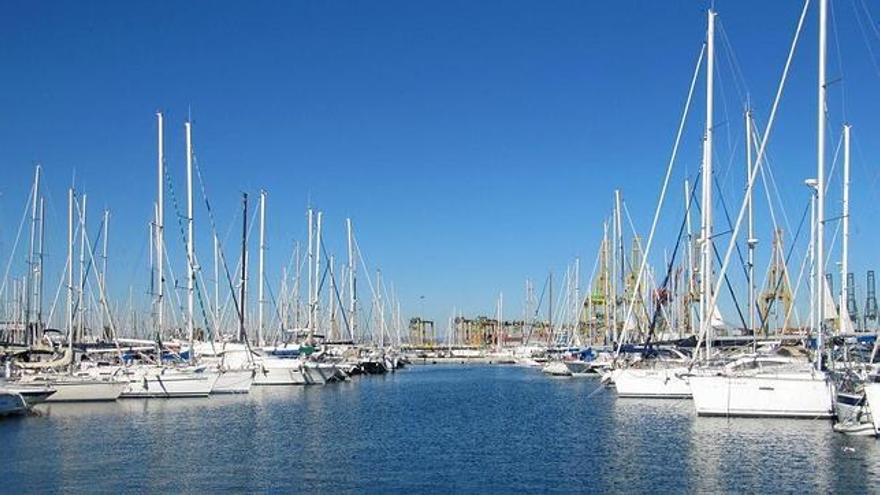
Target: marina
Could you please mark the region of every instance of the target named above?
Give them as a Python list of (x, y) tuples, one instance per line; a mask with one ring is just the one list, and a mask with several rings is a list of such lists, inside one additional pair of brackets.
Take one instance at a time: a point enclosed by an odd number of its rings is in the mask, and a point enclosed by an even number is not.
[[(6, 460), (4, 480), (8, 489), (41, 492), (119, 492), (137, 488), (144, 491), (342, 491), (430, 491), (441, 485), (458, 492), (501, 492), (513, 490), (560, 492), (775, 492), (782, 486), (804, 486), (818, 492), (853, 493), (877, 483), (880, 475), (880, 445), (872, 438), (848, 437), (824, 428), (804, 428), (804, 423), (777, 419), (729, 419), (696, 417), (691, 406), (681, 400), (617, 399), (611, 390), (594, 393), (596, 380), (548, 380), (536, 370), (510, 366), (436, 365), (317, 389), (264, 387), (245, 396), (213, 396), (206, 399), (130, 400), (107, 404), (51, 404), (40, 417), (15, 419), (2, 425), (0, 441), (17, 454)], [(36, 468), (45, 465), (57, 466), (56, 476), (36, 476)], [(105, 476), (108, 468), (125, 471), (125, 476)], [(211, 441), (223, 437), (222, 447)]]
[[(715, 2), (691, 7), (643, 5), (628, 29), (614, 28), (630, 10), (620, 6), (562, 6), (539, 14), (521, 6), (432, 6), (455, 17), (431, 28), (438, 37), (450, 21), (472, 40), (509, 56), (480, 58), (475, 51), (433, 39), (403, 42), (396, 32), (420, 33), (412, 23), (381, 30), (382, 23), (406, 19), (397, 4), (361, 26), (352, 5), (315, 7), (315, 17), (342, 23), (318, 29), (299, 4), (266, 8), (301, 29), (220, 34), (200, 25), (193, 28), (211, 39), (193, 49), (216, 62), (207, 67), (159, 43), (163, 63), (239, 83), (226, 99), (185, 79), (159, 91), (137, 91), (137, 108), (120, 117), (120, 125), (72, 142), (61, 132), (49, 132), (56, 143), (35, 145), (11, 126), (0, 127), (0, 147), (12, 148), (14, 166), (0, 184), (0, 440), (5, 449), (0, 476), (10, 493), (237, 492), (591, 493), (870, 492), (880, 481), (880, 327), (876, 290), (878, 193), (876, 80), (880, 73), (880, 29), (872, 6), (858, 0), (804, 0), (770, 7), (759, 23), (739, 3)], [(517, 90), (540, 93), (554, 117), (504, 119), (506, 108), (535, 111), (503, 100)], [(482, 71), (436, 70), (432, 64), (488, 65), (492, 91), (469, 88)], [(522, 15), (488, 27), (464, 22), (460, 9), (477, 9), (485, 21), (500, 11)], [(270, 63), (227, 43), (244, 38), (287, 63)], [(381, 54), (396, 54), (408, 72), (391, 62), (380, 69), (346, 72)], [(155, 31), (139, 22), (119, 40), (130, 49)], [(501, 76), (518, 57), (555, 68)], [(466, 74), (468, 103), (438, 81)], [(575, 52), (608, 72), (607, 78), (576, 69)], [(588, 43), (568, 10), (588, 19), (598, 38)], [(202, 11), (181, 10), (181, 19), (239, 11), (224, 5)], [(219, 76), (219, 53), (236, 54), (235, 70)], [(226, 102), (250, 102), (252, 115), (221, 110)], [(441, 103), (416, 88), (447, 95), (443, 109), (416, 107)], [(78, 153), (98, 164), (77, 168), (66, 154)], [(409, 58), (409, 45), (445, 54)], [(91, 82), (73, 64), (52, 69)], [(481, 36), (482, 29), (503, 31), (509, 43)], [(189, 31), (174, 24), (170, 36), (191, 41)], [(488, 122), (468, 114), (489, 104)], [(49, 155), (25, 166), (21, 153)], [(446, 110), (459, 113), (454, 125), (443, 121)], [(439, 136), (462, 139), (458, 145), (439, 144)], [(256, 20), (274, 17), (240, 6)], [(25, 60), (0, 62), (29, 71)], [(556, 42), (526, 50), (545, 36)], [(54, 38), (34, 50), (58, 49)], [(69, 11), (97, 23), (93, 12)], [(22, 6), (30, 23), (41, 16)], [(559, 152), (560, 164), (542, 165)], [(255, 79), (270, 68), (278, 76)]]

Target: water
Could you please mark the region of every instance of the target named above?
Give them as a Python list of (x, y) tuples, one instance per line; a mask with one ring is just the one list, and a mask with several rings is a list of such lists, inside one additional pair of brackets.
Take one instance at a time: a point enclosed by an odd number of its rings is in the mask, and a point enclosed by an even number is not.
[(64, 404), (41, 407), (43, 416), (0, 420), (0, 492), (205, 492), (217, 490), (280, 492), (517, 492), (824, 492), (858, 493), (876, 490), (880, 479), (880, 443), (872, 438), (848, 437), (833, 433), (829, 422), (696, 418), (689, 401), (616, 399), (611, 391), (598, 390), (596, 379), (551, 379), (530, 368), (426, 366), (380, 377), (360, 377), (348, 383), (316, 387), (255, 388), (250, 395), (172, 400), (125, 400), (107, 404)]

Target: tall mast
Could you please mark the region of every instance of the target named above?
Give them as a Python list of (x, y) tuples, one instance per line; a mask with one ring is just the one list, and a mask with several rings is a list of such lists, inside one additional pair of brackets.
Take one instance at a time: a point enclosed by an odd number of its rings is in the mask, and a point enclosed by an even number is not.
[(605, 274), (603, 278), (604, 286), (602, 287), (603, 293), (603, 307), (605, 323), (605, 343), (610, 345), (614, 339), (613, 324), (613, 318), (610, 307), (612, 298), (610, 286), (613, 275), (613, 268), (611, 265), (611, 257), (609, 251), (608, 222), (607, 220), (603, 222), (603, 242), (602, 246), (604, 265), (603, 269)]
[(84, 297), (85, 285), (85, 274), (86, 266), (85, 251), (87, 247), (86, 240), (86, 227), (87, 195), (83, 193), (82, 197), (80, 215), (80, 246), (79, 261), (80, 262), (78, 300), (77, 304), (78, 314), (78, 338), (82, 340), (85, 334), (84, 327), (85, 306), (86, 301)]
[[(685, 215), (686, 219), (687, 241), (687, 268), (686, 272), (687, 280), (686, 286), (687, 294), (685, 298), (686, 303), (684, 307), (685, 311), (683, 325), (689, 325), (691, 321), (692, 310), (691, 303), (692, 297), (694, 293), (694, 264), (693, 233), (691, 221), (691, 198), (690, 181), (685, 178), (684, 185)], [(679, 338), (683, 335), (682, 330), (679, 330)]]
[(74, 192), (73, 188), (69, 188), (68, 193), (68, 236), (67, 259), (67, 315), (68, 337), (68, 353), (72, 356), (73, 351), (74, 329), (73, 304), (73, 254), (74, 232)]
[[(105, 208), (103, 218), (103, 228), (102, 251), (102, 266), (99, 287), (103, 287), (102, 292), (102, 300), (106, 294), (106, 287), (108, 252), (109, 220), (110, 214), (109, 209)], [(102, 311), (102, 321), (104, 321), (104, 326), (109, 326), (110, 322), (103, 319), (109, 318), (109, 311)]]
[(314, 311), (313, 324), (309, 336), (309, 344), (313, 341), (315, 331), (319, 321), (319, 313), (318, 308), (321, 266), (322, 234), (322, 212), (318, 210), (316, 221), (315, 246), (314, 286), (313, 301), (313, 313)]
[(30, 239), (27, 260), (28, 272), (25, 281), (25, 319), (24, 317), (26, 336), (26, 340), (31, 343), (36, 341), (35, 328), (31, 328), (31, 316), (33, 292), (35, 291), (35, 283), (34, 279), (35, 271), (34, 251), (35, 249), (37, 226), (38, 203), (41, 171), (41, 165), (35, 166), (35, 174), (32, 192)]
[(583, 301), (581, 300), (580, 289), (580, 261), (579, 257), (575, 257), (575, 269), (574, 273), (575, 281), (575, 297), (577, 308), (577, 312), (575, 322), (575, 333), (579, 332), (581, 320), (583, 316)]
[(844, 153), (842, 214), (843, 228), (842, 250), (841, 257), (841, 286), (839, 308), (839, 316), (840, 320), (839, 331), (843, 333), (849, 330), (850, 322), (846, 300), (849, 289), (848, 284), (848, 256), (850, 212), (849, 205), (850, 173), (850, 134), (851, 126), (847, 123), (844, 127)]
[(314, 212), (310, 206), (307, 211), (308, 229), (308, 246), (307, 250), (308, 264), (308, 330), (310, 336), (314, 323), (314, 314), (313, 295), (314, 283), (313, 281), (314, 275)]
[(262, 345), (264, 328), (264, 286), (265, 282), (264, 277), (265, 235), (265, 213), (266, 191), (260, 190), (260, 221), (258, 273), (258, 317), (257, 340), (258, 345)]
[(220, 298), (219, 294), (220, 290), (219, 271), (219, 239), (216, 232), (214, 234), (214, 251), (213, 249), (214, 257), (214, 319), (215, 333), (220, 333)]
[(189, 354), (190, 361), (194, 361), (194, 297), (196, 270), (194, 252), (193, 183), (193, 172), (192, 129), (192, 125), (190, 121), (184, 122), (186, 143), (186, 166), (187, 188), (187, 256), (188, 266), (187, 289), (187, 328), (190, 347)]
[(40, 219), (39, 232), (38, 255), (38, 265), (36, 287), (36, 292), (37, 322), (38, 330), (42, 330), (43, 326), (43, 292), (44, 270), (44, 250), (45, 228), (45, 198), (41, 195), (40, 200), (39, 215)]
[(334, 271), (335, 267), (335, 256), (331, 254), (329, 258), (329, 275), (330, 289), (328, 292), (329, 323), (328, 337), (332, 340), (337, 339), (336, 333), (337, 327), (337, 308), (335, 296), (336, 288), (336, 284)]
[(816, 296), (818, 316), (817, 323), (817, 368), (821, 370), (822, 364), (823, 329), (825, 320), (824, 307), (824, 264), (825, 182), (825, 146), (826, 116), (825, 112), (827, 95), (826, 90), (827, 22), (827, 0), (819, 0), (819, 47), (818, 80), (817, 131), (817, 187), (818, 193), (816, 213), (816, 242), (815, 257), (817, 264), (816, 272), (817, 292)]
[(353, 341), (357, 325), (357, 317), (356, 312), (357, 302), (356, 279), (357, 267), (355, 258), (353, 234), (351, 218), (347, 218), (346, 221), (348, 248), (349, 291), (349, 325), (350, 337)]
[[(614, 256), (616, 273), (613, 273), (614, 281), (613, 289), (615, 322), (615, 340), (617, 340), (617, 328), (618, 324), (617, 320), (618, 312), (618, 291), (621, 290), (625, 293), (625, 258), (624, 251), (621, 212), (621, 194), (619, 188), (614, 191), (615, 202), (614, 213), (614, 243), (615, 251)], [(626, 316), (626, 306), (623, 307), (622, 315)], [(622, 324), (624, 328), (626, 324), (625, 320)], [(627, 298), (624, 297), (624, 305)]]
[[(755, 326), (756, 292), (754, 273), (754, 255), (757, 242), (754, 230), (753, 200), (752, 189), (750, 189), (747, 199), (748, 215), (748, 238), (747, 242), (748, 250), (748, 319), (749, 329), (753, 335), (753, 351), (756, 351), (757, 343), (757, 334)], [(748, 108), (745, 114), (746, 140), (747, 177), (751, 177), (753, 165), (752, 146), (752, 139), (751, 110)]]
[(157, 202), (156, 233), (156, 243), (157, 277), (158, 288), (156, 296), (157, 314), (157, 333), (161, 339), (164, 325), (164, 172), (165, 161), (164, 152), (164, 118), (162, 112), (157, 112), (158, 142), (158, 158), (157, 162), (158, 172), (158, 181), (157, 185), (158, 197)]
[(246, 308), (246, 299), (247, 263), (247, 235), (248, 203), (248, 196), (246, 192), (242, 194), (243, 221), (243, 225), (241, 243), (241, 262), (240, 285), (239, 340), (244, 342), (246, 338), (245, 322)]
[(548, 343), (551, 343), (553, 338), (553, 274), (551, 269), (548, 276), (549, 280), (548, 289)]
[(706, 341), (706, 348), (707, 358), (711, 350), (711, 321), (713, 309), (710, 302), (712, 296), (713, 244), (712, 186), (713, 176), (713, 127), (714, 95), (714, 71), (715, 45), (714, 41), (715, 21), (715, 12), (710, 9), (707, 15), (707, 35), (706, 39), (707, 55), (706, 78), (706, 110), (705, 133), (703, 153), (702, 188), (702, 207), (701, 242), (702, 252), (701, 256), (702, 264), (700, 276), (701, 280), (700, 301), (701, 312), (700, 316), (701, 324), (705, 326), (707, 334)]

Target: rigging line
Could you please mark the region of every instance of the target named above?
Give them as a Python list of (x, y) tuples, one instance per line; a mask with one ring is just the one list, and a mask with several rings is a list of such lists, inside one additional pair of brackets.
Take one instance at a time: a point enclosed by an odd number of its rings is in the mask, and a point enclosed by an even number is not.
[(843, 121), (847, 122), (846, 113), (846, 87), (843, 66), (843, 59), (838, 31), (837, 20), (833, 1), (828, 1), (829, 12), (829, 16), (831, 20), (831, 29), (835, 42), (835, 49), (837, 56), (837, 62), (841, 89), (840, 93), (841, 107), (841, 113), (843, 117)]
[[(84, 287), (88, 280), (88, 277), (91, 271), (93, 264), (93, 259), (90, 259), (86, 266), (85, 274), (82, 277), (82, 283), (77, 285), (81, 294), (84, 290)], [(98, 228), (98, 233), (95, 239), (95, 249), (100, 241), (103, 230), (103, 218)], [(82, 222), (83, 213), (80, 208), (79, 202), (75, 202), (77, 212), (79, 216), (79, 220), (78, 223), (82, 224)], [(82, 225), (82, 229), (78, 229), (79, 232), (84, 232), (87, 242), (89, 238), (86, 226)], [(79, 311), (79, 303), (81, 298), (75, 298), (77, 299), (73, 307), (75, 312)], [(85, 244), (91, 249), (88, 242)]]
[[(755, 163), (761, 163), (775, 118), (797, 45), (804, 23), (809, 6), (810, 0), (805, 0), (792, 42), (775, 95), (767, 125), (765, 129), (758, 155)], [(744, 200), (738, 215), (732, 239), (736, 238), (746, 211), (746, 204)], [(705, 322), (701, 322), (702, 329), (698, 340), (698, 348), (703, 345), (704, 338), (708, 335), (709, 325)], [(722, 274), (726, 271), (728, 262), (733, 250), (733, 241), (728, 246), (721, 269)], [(750, 194), (754, 184), (756, 170), (753, 169), (750, 173), (746, 192), (746, 196)], [(710, 302), (709, 306), (714, 308), (717, 301), (715, 295), (720, 287), (721, 281), (719, 280), (714, 291), (709, 294)], [(691, 367), (695, 362), (696, 358), (691, 363)]]
[[(680, 226), (677, 240), (672, 253), (671, 258), (668, 263), (666, 273), (662, 284), (660, 288), (665, 290), (670, 280), (675, 260), (685, 234), (688, 218), (690, 208), (695, 204), (695, 191), (698, 184), (698, 176), (694, 181), (689, 197), (689, 202), (686, 206), (682, 221)], [(649, 327), (645, 345), (645, 354), (651, 349), (651, 341), (655, 331), (658, 317), (662, 307), (662, 302), (660, 296), (656, 297), (655, 309), (653, 313)]]
[[(799, 224), (788, 250), (783, 268), (786, 276), (780, 276), (774, 289), (774, 294), (778, 294), (780, 288), (784, 280), (787, 280), (788, 268), (795, 246), (800, 235), (806, 219), (809, 212), (810, 206), (808, 202), (801, 217)], [(767, 306), (763, 314), (759, 311), (760, 321), (765, 322), (770, 311), (777, 300), (778, 299), (774, 297)], [(794, 307), (794, 294), (792, 297), (792, 307)]]
[[(724, 198), (724, 194), (718, 183), (717, 178), (712, 179), (719, 197), (719, 201), (722, 207), (723, 212), (728, 225), (732, 233), (733, 225), (726, 202)], [(739, 242), (735, 240), (736, 246), (736, 251), (746, 279), (748, 279), (748, 268), (740, 247)]]
[[(748, 328), (742, 309), (737, 298), (731, 282), (727, 273), (722, 273), (721, 277), (733, 301), (735, 309), (744, 328)], [(720, 256), (717, 246), (713, 243), (713, 252), (715, 259), (719, 264), (723, 264), (723, 261)], [(701, 213), (701, 205), (697, 201), (695, 204), (698, 213)], [(708, 322), (712, 315), (706, 315)], [(740, 261), (743, 263), (741, 253), (740, 255)], [(732, 234), (733, 228), (731, 225), (731, 231), (728, 232)], [(716, 287), (716, 291), (720, 289), (720, 287)], [(703, 273), (701, 276), (705, 276)]]
[[(723, 20), (719, 17), (717, 21), (722, 40), (722, 44), (726, 51), (728, 64), (731, 66), (731, 71), (736, 89), (740, 100), (745, 101), (746, 97), (749, 93), (748, 86), (736, 54), (725, 27)], [(741, 81), (742, 87), (740, 85)]]
[(0, 287), (0, 298), (2, 298), (7, 288), (8, 278), (11, 266), (15, 256), (25, 222), (35, 191), (35, 187), (32, 185), (27, 201), (25, 202), (25, 206), (21, 221), (19, 225), (13, 246), (5, 271), (2, 284)]
[[(852, 6), (853, 10), (863, 41), (868, 52), (871, 62), (876, 74), (880, 77), (880, 66), (878, 63), (874, 50), (863, 25), (863, 22), (862, 16), (853, 1)], [(870, 20), (864, 21), (866, 23), (872, 26), (875, 31), (875, 33), (880, 39), (880, 33), (878, 33), (872, 19), (870, 19), (870, 12), (866, 11), (866, 12)], [(862, 6), (867, 10), (867, 6), (862, 1)]]
[(533, 315), (532, 316), (532, 323), (533, 323), (530, 327), (527, 337), (525, 341), (527, 344), (531, 339), (532, 335), (538, 319), (538, 316), (548, 284), (549, 280), (549, 274), (548, 277), (545, 277), (545, 281)]
[(865, 164), (869, 162), (865, 158), (864, 153), (857, 135), (853, 135), (851, 139), (859, 156), (859, 160), (856, 160), (862, 168), (865, 177), (870, 178), (870, 185), (869, 190), (873, 198), (872, 205), (880, 205), (880, 194), (878, 194), (877, 184), (880, 179), (880, 173), (876, 173), (872, 175), (868, 168)]
[[(351, 334), (351, 328), (349, 324), (344, 305), (339, 292), (339, 285), (336, 280), (334, 271), (330, 265), (330, 257), (323, 242), (319, 242), (320, 246), (326, 260), (327, 272), (324, 274), (329, 273), (332, 280), (332, 286), (334, 290), (337, 302), (338, 303), (345, 327), (349, 334)], [(323, 285), (323, 279), (319, 287)]]
[[(660, 196), (658, 199), (657, 205), (652, 222), (652, 226), (641, 262), (636, 282), (634, 287), (639, 287), (641, 283), (644, 270), (647, 264), (648, 257), (654, 238), (662, 207), (677, 154), (684, 127), (690, 107), (695, 86), (706, 48), (706, 43), (704, 42), (701, 47), (698, 58), (691, 81), (685, 106), (683, 110), (670, 158), (667, 167)], [(628, 321), (631, 315), (627, 314), (624, 320), (624, 327), (619, 344), (615, 353), (615, 360), (620, 354), (622, 343), (625, 339), (626, 333), (625, 322)], [(631, 303), (627, 312), (632, 313), (632, 305)], [(634, 296), (632, 302), (635, 302)]]
[[(183, 222), (184, 217), (181, 213), (175, 190), (167, 167), (163, 167), (165, 172), (165, 176), (169, 191), (177, 222), (182, 243), (186, 246), (187, 242), (185, 230)], [(213, 338), (215, 331), (209, 321), (205, 302), (198, 277), (193, 277), (192, 281), (194, 294), (198, 300), (201, 314), (206, 331), (210, 332)], [(191, 257), (187, 254), (187, 260), (188, 268), (194, 272), (192, 273), (201, 272), (200, 268), (195, 259), (195, 254)], [(195, 325), (193, 321), (193, 331), (195, 331)], [(190, 348), (191, 353), (195, 352)], [(178, 294), (178, 300), (181, 305), (179, 298)], [(194, 242), (194, 240), (189, 241)]]
[[(234, 304), (236, 314), (240, 319), (242, 316), (242, 309), (237, 297), (235, 294), (236, 290), (225, 256), (221, 241), (217, 235), (216, 222), (210, 202), (207, 195), (206, 188), (202, 175), (197, 157), (193, 152), (193, 163), (197, 174), (198, 180), (208, 215), (210, 225), (215, 239), (218, 244), (218, 254), (225, 273), (227, 283), (230, 290), (230, 296)], [(247, 337), (247, 332), (244, 328), (244, 339), (247, 349), (252, 352)], [(230, 232), (232, 225), (230, 222)]]

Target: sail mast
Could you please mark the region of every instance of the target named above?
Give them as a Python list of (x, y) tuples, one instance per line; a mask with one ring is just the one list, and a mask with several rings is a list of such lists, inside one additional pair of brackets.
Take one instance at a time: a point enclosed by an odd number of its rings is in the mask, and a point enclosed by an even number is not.
[[(753, 195), (753, 191), (750, 190), (747, 198), (748, 216), (748, 238), (747, 242), (748, 250), (748, 289), (749, 293), (748, 298), (748, 319), (749, 329), (752, 333), (753, 337), (753, 351), (756, 351), (757, 345), (757, 334), (755, 326), (756, 291), (754, 275), (754, 269), (755, 265), (754, 258), (755, 250), (758, 241), (755, 237), (754, 226)], [(753, 165), (752, 146), (752, 137), (751, 110), (748, 108), (745, 114), (746, 138), (747, 177), (751, 176)]]
[(707, 358), (711, 350), (711, 321), (713, 310), (711, 303), (713, 259), (713, 244), (712, 237), (713, 233), (712, 214), (713, 146), (714, 78), (715, 45), (714, 41), (715, 21), (715, 12), (710, 8), (707, 17), (707, 28), (706, 47), (707, 55), (706, 78), (706, 115), (703, 154), (702, 191), (701, 259), (702, 263), (700, 272), (701, 284), (700, 293), (701, 309), (700, 320), (707, 330), (706, 345)]
[(187, 289), (187, 328), (189, 343), (189, 360), (192, 362), (194, 358), (194, 300), (195, 280), (196, 272), (195, 268), (194, 245), (193, 190), (193, 177), (192, 126), (190, 121), (184, 122), (186, 145), (186, 166), (187, 188), (187, 256), (188, 266)]
[(157, 197), (157, 210), (155, 231), (156, 239), (157, 281), (158, 285), (156, 296), (157, 313), (156, 330), (157, 334), (161, 339), (164, 323), (164, 213), (164, 167), (165, 163), (164, 154), (164, 117), (161, 112), (157, 112), (158, 144), (158, 153), (157, 166), (158, 170)]
[(67, 315), (68, 337), (68, 352), (72, 357), (73, 353), (74, 328), (73, 305), (73, 254), (74, 232), (74, 190), (71, 186), (68, 191), (68, 236), (67, 259)]
[(823, 329), (825, 320), (824, 303), (824, 266), (825, 180), (825, 142), (826, 120), (825, 110), (827, 97), (826, 78), (827, 38), (827, 0), (819, 0), (818, 98), (817, 113), (817, 186), (818, 194), (816, 212), (816, 236), (815, 259), (817, 263), (816, 272), (816, 293), (818, 317), (817, 322), (817, 368), (821, 370), (822, 364)]
[(354, 256), (353, 234), (351, 218), (347, 218), (346, 223), (347, 231), (349, 271), (349, 327), (350, 337), (353, 341), (357, 325), (356, 307), (357, 305), (356, 279), (357, 268)]
[(243, 223), (241, 243), (241, 262), (240, 285), (239, 324), (239, 341), (245, 341), (246, 337), (245, 321), (246, 309), (246, 300), (247, 260), (247, 239), (248, 199), (248, 195), (246, 192), (242, 194)]
[(851, 322), (848, 311), (846, 299), (849, 290), (848, 283), (848, 255), (850, 219), (849, 199), (850, 179), (850, 134), (851, 126), (847, 123), (844, 127), (844, 159), (843, 170), (842, 229), (841, 278), (841, 286), (839, 308), (839, 332), (844, 333), (849, 331)]
[(265, 213), (266, 191), (260, 190), (260, 227), (258, 271), (258, 315), (257, 340), (257, 345), (262, 345), (263, 341), (264, 325), (264, 308), (265, 304), (264, 297), (264, 286), (265, 282), (264, 278), (265, 236)]

